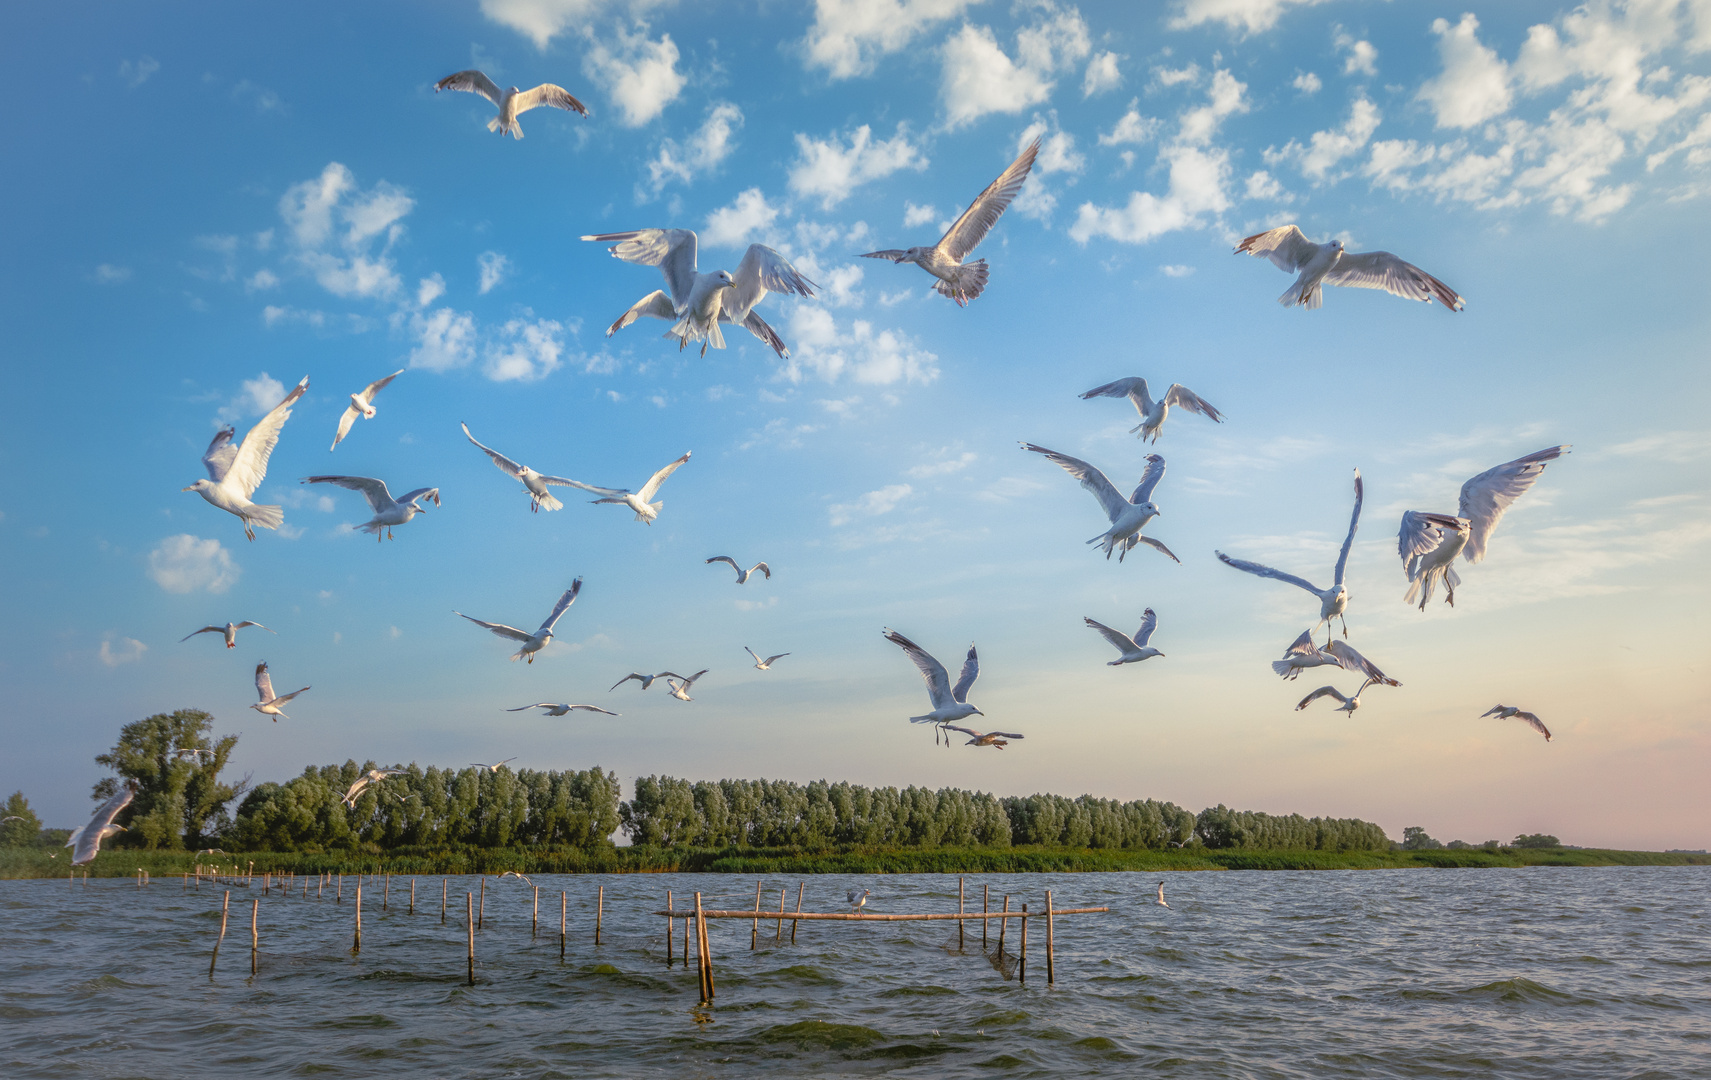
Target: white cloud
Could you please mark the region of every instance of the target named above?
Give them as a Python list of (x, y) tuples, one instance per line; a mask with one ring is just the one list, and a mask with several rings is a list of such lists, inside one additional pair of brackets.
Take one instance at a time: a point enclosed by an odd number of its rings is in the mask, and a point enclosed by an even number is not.
[(233, 87), (231, 94), (233, 101), (251, 101), (258, 113), (277, 112), (285, 112), (285, 103), (277, 92), (244, 78)]
[(284, 323), (299, 323), (321, 329), (326, 323), (326, 313), (319, 310), (297, 308), (287, 305), (266, 305), (263, 309), (263, 324), (269, 328)]
[(1302, 72), (1292, 81), (1292, 86), (1304, 95), (1310, 96), (1317, 93), (1322, 87), (1322, 80), (1314, 72)]
[(1258, 170), (1250, 175), (1246, 182), (1246, 198), (1253, 200), (1277, 199), (1286, 195), (1279, 182), (1265, 170)]
[(743, 113), (737, 106), (728, 102), (716, 102), (711, 105), (702, 126), (682, 145), (669, 138), (662, 140), (658, 154), (648, 165), (650, 191), (656, 195), (673, 179), (688, 184), (698, 175), (713, 169), (727, 157), (734, 148), (732, 136), (745, 123)]
[[(479, 275), (478, 293), (484, 295), (500, 284), (511, 268), (511, 263), (508, 257), (495, 251), (490, 250), (480, 254), (477, 259)], [(440, 286), (443, 292), (443, 281)], [(419, 302), (418, 306), (424, 306)]]
[(1333, 44), (1338, 50), (1348, 52), (1342, 72), (1346, 75), (1361, 74), (1376, 76), (1376, 61), (1378, 54), (1376, 49), (1369, 41), (1356, 39), (1339, 26), (1335, 26), (1334, 31)]
[(1167, 276), (1175, 278), (1180, 278), (1191, 276), (1195, 271), (1195, 267), (1179, 264), (1160, 265), (1160, 271)]
[(834, 81), (871, 73), (880, 57), (901, 50), (924, 31), (961, 13), (965, 8), (981, 0), (815, 0), (815, 19), (803, 43), (809, 65), (825, 69)]
[(409, 358), (409, 367), (443, 371), (468, 365), (474, 357), (476, 334), (475, 320), (470, 313), (458, 313), (447, 306), (432, 311), (412, 313), (409, 320), (410, 333), (417, 343)]
[(1131, 102), (1128, 110), (1114, 126), (1112, 132), (1098, 136), (1098, 141), (1101, 146), (1111, 146), (1127, 144), (1141, 144), (1154, 137), (1162, 125), (1160, 120), (1142, 115), (1138, 110), (1138, 98)]
[(913, 493), (910, 484), (894, 484), (866, 493), (854, 502), (846, 504), (835, 504), (829, 507), (829, 523), (835, 527), (847, 524), (854, 520), (887, 514)]
[(202, 539), (186, 533), (164, 538), (148, 556), (148, 575), (166, 592), (180, 594), (201, 591), (217, 594), (226, 592), (237, 579), (242, 571), (217, 539)]
[(1045, 221), (1049, 219), (1057, 204), (1057, 196), (1044, 177), (1056, 173), (1079, 174), (1085, 168), (1085, 157), (1074, 150), (1075, 138), (1070, 134), (1057, 129), (1057, 110), (1051, 110), (1045, 118), (1037, 118), (1017, 139), (1018, 152), (1037, 138), (1041, 140), (1041, 147), (1028, 181), (1012, 205), (1012, 210), (1023, 216)]
[(1478, 20), (1469, 12), (1454, 27), (1441, 17), (1433, 22), (1432, 31), (1439, 36), (1439, 52), (1444, 67), (1441, 74), (1422, 85), (1416, 97), (1432, 106), (1438, 127), (1468, 128), (1508, 111), (1512, 99), (1507, 66), (1492, 49), (1480, 43), (1477, 37)]
[(1711, 456), (1711, 434), (1703, 431), (1678, 431), (1656, 433), (1610, 447), (1609, 452), (1625, 456), (1638, 456), (1680, 464), (1690, 463)]
[(118, 284), (129, 280), (133, 273), (130, 268), (113, 264), (102, 263), (98, 265), (93, 272), (93, 280), (102, 284)]
[(1014, 114), (1045, 101), (1055, 87), (1054, 76), (1080, 63), (1091, 51), (1087, 27), (1076, 8), (1059, 9), (1051, 0), (1036, 0), (1034, 21), (1016, 34), (1016, 60), (1005, 53), (988, 27), (966, 24), (942, 45), (941, 93), (948, 127), (955, 128), (992, 113)]
[(1178, 12), (1168, 24), (1174, 29), (1185, 29), (1211, 22), (1221, 22), (1232, 30), (1239, 29), (1251, 34), (1270, 30), (1289, 7), (1316, 5), (1326, 0), (1181, 0)]
[(1306, 147), (1293, 139), (1280, 150), (1267, 149), (1262, 155), (1266, 163), (1273, 166), (1286, 161), (1295, 161), (1304, 175), (1316, 181), (1325, 181), (1332, 168), (1364, 147), (1381, 122), (1382, 115), (1373, 103), (1361, 95), (1352, 102), (1348, 119), (1339, 128), (1313, 133)]
[(584, 73), (607, 91), (619, 109), (621, 123), (628, 127), (639, 127), (651, 121), (679, 96), (688, 79), (675, 68), (680, 52), (668, 33), (656, 41), (648, 39), (645, 24), (638, 24), (638, 32), (631, 34), (618, 26), (615, 43), (610, 44), (592, 37), (583, 62)]
[(145, 644), (133, 638), (121, 637), (115, 640), (109, 634), (101, 643), (99, 649), (99, 660), (108, 667), (115, 667), (128, 663), (139, 661), (148, 648)]
[(563, 325), (558, 322), (545, 319), (511, 319), (499, 329), (499, 341), (491, 343), (486, 347), (483, 371), (488, 378), (495, 381), (534, 381), (545, 377), (561, 365)]
[[(358, 187), (352, 172), (341, 163), (328, 163), (319, 177), (291, 186), (280, 200), (279, 211), (295, 249), (294, 258), (328, 291), (339, 297), (389, 297), (403, 285), (385, 251), (403, 234), (402, 219), (412, 211), (415, 202), (404, 190), (382, 180), (365, 192)], [(381, 252), (374, 254), (369, 250), (376, 240), (382, 240)]]
[(939, 216), (935, 206), (931, 205), (919, 206), (907, 200), (905, 204), (904, 227), (910, 228), (932, 222)]
[(260, 416), (270, 411), (284, 399), (286, 391), (282, 382), (263, 372), (257, 378), (242, 380), (240, 393), (218, 410), (219, 419), (227, 423), (232, 423), (247, 416)]
[(1187, 83), (1191, 84), (1197, 82), (1202, 72), (1197, 63), (1191, 63), (1184, 68), (1179, 69), (1159, 68), (1154, 69), (1155, 80), (1161, 87), (1168, 88)]
[(1089, 98), (1115, 89), (1122, 84), (1122, 75), (1119, 66), (1120, 57), (1115, 52), (1105, 51), (1092, 56), (1087, 66), (1083, 82), (1084, 97)]
[(118, 70), (119, 77), (132, 89), (139, 87), (161, 68), (160, 62), (145, 54), (136, 61), (125, 60), (120, 63)]
[(835, 307), (860, 307), (865, 299), (865, 295), (857, 289), (865, 277), (863, 268), (852, 263), (827, 269), (820, 272), (821, 297), (825, 303)]
[(443, 278), (438, 272), (431, 276), (420, 280), (418, 287), (415, 301), (418, 308), (425, 308), (445, 293), (446, 285)]
[(979, 459), (975, 452), (963, 452), (959, 457), (949, 458), (935, 462), (921, 464), (906, 470), (907, 475), (921, 479), (952, 474), (961, 471)]
[(752, 242), (751, 238), (766, 236), (781, 210), (769, 204), (759, 187), (742, 191), (730, 205), (716, 209), (708, 217), (699, 235), (700, 245), (708, 247), (740, 247)]
[(1247, 86), (1236, 79), (1227, 70), (1220, 69), (1214, 71), (1207, 103), (1186, 111), (1180, 116), (1178, 142), (1197, 145), (1208, 143), (1227, 117), (1248, 112), (1249, 107), (1245, 94)]
[(270, 290), (279, 286), (280, 280), (277, 275), (264, 268), (259, 270), (245, 281), (245, 289), (250, 292)]
[(870, 127), (864, 124), (849, 135), (847, 148), (843, 136), (835, 134), (823, 141), (801, 133), (796, 133), (797, 157), (789, 172), (789, 187), (799, 196), (819, 198), (824, 208), (829, 210), (848, 197), (857, 186), (907, 168), (919, 171), (926, 168), (928, 160), (918, 147), (910, 142), (906, 125), (900, 123), (891, 139), (874, 139)]
[(899, 382), (928, 384), (938, 377), (937, 355), (919, 348), (904, 332), (887, 329), (876, 332), (869, 321), (857, 319), (841, 326), (829, 310), (815, 304), (796, 304), (790, 313), (790, 332), (784, 336), (794, 344), (783, 375), (791, 381), (800, 383), (805, 370), (830, 383), (847, 374), (858, 383), (885, 385)]
[(480, 0), (479, 6), (483, 15), (526, 36), (540, 49), (545, 50), (553, 37), (567, 29), (584, 27), (611, 8), (622, 8), (639, 14), (662, 0)]

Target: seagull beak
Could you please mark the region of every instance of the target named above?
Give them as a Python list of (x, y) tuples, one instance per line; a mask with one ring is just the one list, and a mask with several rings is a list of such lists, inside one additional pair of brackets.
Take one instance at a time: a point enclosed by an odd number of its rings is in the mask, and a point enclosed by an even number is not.
[(185, 487), (181, 489), (181, 492), (189, 492), (195, 489), (192, 487)]

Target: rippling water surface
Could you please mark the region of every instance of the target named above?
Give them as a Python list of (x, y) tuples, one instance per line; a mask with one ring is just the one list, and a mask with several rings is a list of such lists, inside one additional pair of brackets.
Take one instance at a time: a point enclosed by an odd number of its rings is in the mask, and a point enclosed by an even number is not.
[[(232, 887), (232, 921), (213, 977), (207, 973), (224, 887), (185, 892), (177, 881), (0, 882), (0, 1074), (9, 1077), (353, 1076), (478, 1077), (802, 1076), (1537, 1077), (1711, 1077), (1711, 870), (1667, 868), (971, 875), (965, 880), (975, 911), (984, 887), (1038, 910), (1049, 887), (1057, 907), (1110, 905), (1110, 914), (1065, 917), (1056, 923), (1057, 985), (1047, 986), (1042, 923), (1030, 930), (1025, 984), (1016, 977), (1014, 926), (1002, 957), (972, 929), (960, 951), (954, 923), (802, 923), (794, 945), (766, 922), (753, 952), (749, 922), (711, 921), (717, 1006), (699, 1009), (695, 971), (668, 960), (661, 908), (668, 887), (680, 905), (699, 888), (712, 908), (751, 908), (755, 878), (723, 875), (541, 876), (541, 933), (531, 939), (529, 887), (489, 878), (475, 987), (467, 986), (462, 899), (478, 879), (449, 878), (452, 913), (439, 922), (440, 878), (417, 878), (417, 913), (406, 913), (409, 878), (393, 878), (389, 911), (380, 911), (378, 884), (365, 888), (363, 950), (352, 955), (352, 878), (343, 902)], [(955, 911), (958, 879), (934, 874), (864, 878), (808, 877), (805, 910), (839, 910), (846, 885), (872, 887), (871, 912)], [(260, 898), (258, 973), (250, 975), (250, 900)], [(784, 887), (794, 908), (797, 880), (765, 879), (762, 896), (774, 908)], [(568, 892), (569, 948), (559, 961), (559, 891)], [(603, 944), (592, 941), (596, 888), (605, 885)], [(1150, 902), (1162, 879), (1170, 908)]]

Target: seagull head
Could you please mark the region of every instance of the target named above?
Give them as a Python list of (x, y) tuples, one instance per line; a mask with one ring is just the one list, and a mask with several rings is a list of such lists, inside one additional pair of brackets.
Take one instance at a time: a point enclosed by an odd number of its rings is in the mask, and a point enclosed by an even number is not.
[(715, 277), (721, 284), (725, 288), (736, 288), (734, 279), (730, 273), (724, 270), (716, 271)]
[(215, 486), (209, 479), (204, 478), (196, 480), (192, 485), (180, 489), (184, 492), (199, 491), (213, 488)]
[(1161, 512), (1157, 505), (1149, 500), (1139, 504), (1139, 508), (1146, 512), (1150, 516), (1158, 516)]

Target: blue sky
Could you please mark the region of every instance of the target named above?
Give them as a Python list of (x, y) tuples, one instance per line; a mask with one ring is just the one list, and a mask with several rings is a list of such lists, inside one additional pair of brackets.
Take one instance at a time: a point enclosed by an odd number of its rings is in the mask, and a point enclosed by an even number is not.
[[(8, 157), (0, 494), (1, 789), (23, 789), (51, 822), (73, 823), (119, 725), (157, 711), (200, 706), (241, 736), (236, 769), (265, 781), (347, 757), (453, 765), (516, 755), (523, 766), (971, 787), (1005, 794), (1048, 791), (1353, 816), (1475, 841), (1543, 830), (1584, 845), (1706, 846), (1708, 435), (1704, 236), (1711, 188), (1711, 10), (1702, 2), (1439, 4), (1201, 0), (1155, 5), (890, 0), (799, 5), (493, 0), (429, 5), (109, 6), (98, 18), (37, 6), (0, 14), (25, 86), (56, 88), (0, 119)], [(652, 225), (699, 229), (703, 269), (734, 266), (748, 242), (771, 243), (824, 288), (812, 302), (770, 297), (761, 309), (793, 349), (784, 362), (744, 333), (723, 352), (679, 352), (647, 323), (604, 338), (604, 326), (661, 281), (577, 236)], [(1267, 666), (1317, 613), (1303, 593), (1219, 566), (1215, 548), (1323, 578), (1336, 555), (1357, 465), (1369, 486), (1350, 578), (1352, 641), (1404, 685), (1368, 693), (1356, 718), (1293, 704), (1321, 678), (1282, 686)], [(1148, 552), (1109, 565), (1081, 543), (1104, 527), (1094, 501), (1018, 439), (1088, 458), (1127, 491), (1143, 467), (1126, 404), (1074, 395), (1127, 374), (1189, 385), (1228, 415), (1223, 426), (1178, 413), (1166, 425), (1156, 534), (1184, 564)], [(1451, 608), (1409, 609), (1393, 536), (1403, 509), (1453, 510), (1462, 479), (1557, 442), (1574, 445), (1507, 518)], [(1313, 313), (1275, 305), (1289, 278), (1230, 249), (1244, 234), (1294, 220), (1311, 236), (1399, 252), (1468, 297), (1465, 313), (1344, 289)], [(1025, 192), (978, 251), (993, 267), (988, 293), (960, 311), (913, 269), (854, 257), (873, 248), (924, 244), (1036, 134), (1046, 145)], [(286, 504), (286, 528), (246, 543), (239, 522), (183, 492), (219, 422), (246, 427), (304, 374), (311, 378), (257, 498)], [(985, 667), (970, 700), (1026, 740), (1002, 752), (939, 748), (904, 721), (926, 698), (886, 625), (951, 661), (975, 640)], [(546, 515), (462, 438), (458, 425), (539, 470), (630, 488), (687, 449), (656, 525), (575, 499)], [(441, 489), (445, 505), (378, 545), (348, 528), (368, 517), (357, 494), (295, 483), (328, 470)], [(473, 65), (505, 85), (559, 82), (594, 113), (531, 112), (520, 143), (487, 132), (488, 103), (432, 84)], [(533, 627), (575, 575), (586, 588), (535, 665), (451, 612)], [(1115, 670), (1083, 616), (1131, 629), (1151, 605), (1165, 658)], [(609, 684), (630, 670), (705, 668), (692, 705)], [(261, 657), (282, 687), (314, 686), (277, 725), (248, 710)], [(325, 450), (349, 392), (406, 366), (336, 453)], [(595, 701), (623, 717), (551, 720), (501, 710), (539, 700)], [(247, 617), (275, 627), (227, 652), (194, 627)], [(1499, 700), (1539, 712), (1557, 740), (1477, 716)], [(703, 558), (726, 553), (777, 572), (740, 589)], [(742, 646), (794, 654), (768, 673), (749, 669)]]

